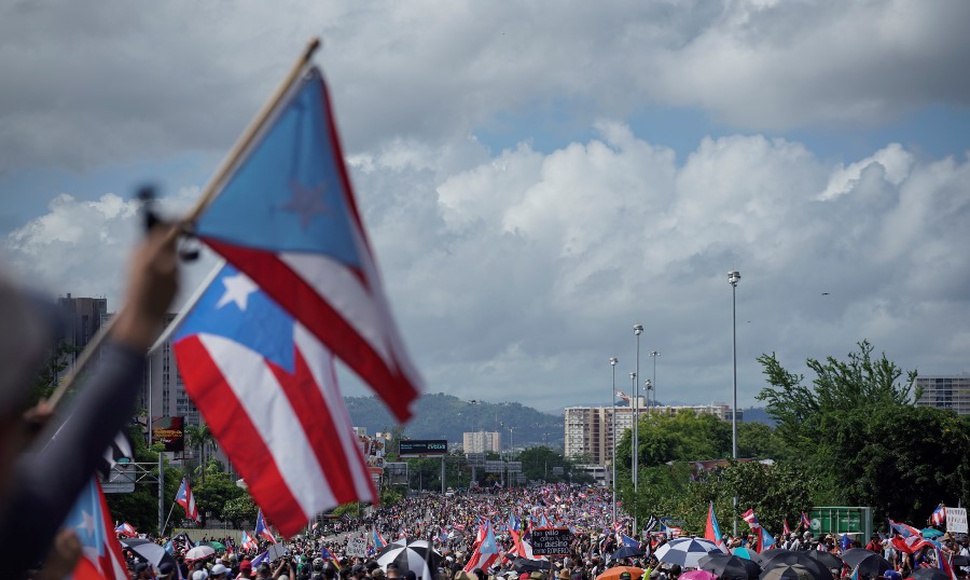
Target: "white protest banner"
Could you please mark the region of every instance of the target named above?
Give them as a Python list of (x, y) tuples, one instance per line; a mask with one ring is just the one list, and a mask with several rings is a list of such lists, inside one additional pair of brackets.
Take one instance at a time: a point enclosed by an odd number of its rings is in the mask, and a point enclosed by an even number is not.
[(966, 508), (954, 508), (946, 507), (946, 527), (947, 531), (955, 533), (968, 533), (968, 524)]
[(350, 556), (361, 557), (367, 557), (367, 541), (365, 537), (356, 537), (352, 536), (347, 539), (346, 555)]

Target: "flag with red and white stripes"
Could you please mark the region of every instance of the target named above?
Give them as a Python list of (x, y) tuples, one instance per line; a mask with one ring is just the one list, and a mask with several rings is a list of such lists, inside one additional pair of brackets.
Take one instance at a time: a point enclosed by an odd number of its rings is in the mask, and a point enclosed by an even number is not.
[(332, 355), (315, 336), (281, 308), (245, 275), (226, 265), (198, 300), (174, 336), (174, 350), (186, 388), (220, 445), (246, 483), (253, 498), (284, 536), (294, 536), (318, 513), (349, 502), (378, 502), (378, 498), (337, 383)]
[(189, 484), (187, 478), (183, 478), (179, 489), (176, 496), (175, 501), (178, 505), (182, 506), (185, 510), (186, 517), (195, 521), (201, 521), (191, 489)]
[(77, 580), (128, 580), (128, 575), (124, 557), (112, 523), (110, 513), (100, 485), (96, 480), (92, 480), (91, 484), (82, 491), (70, 513), (65, 520), (64, 527), (72, 529), (76, 535), (82, 550), (82, 556), (78, 561), (71, 577)]

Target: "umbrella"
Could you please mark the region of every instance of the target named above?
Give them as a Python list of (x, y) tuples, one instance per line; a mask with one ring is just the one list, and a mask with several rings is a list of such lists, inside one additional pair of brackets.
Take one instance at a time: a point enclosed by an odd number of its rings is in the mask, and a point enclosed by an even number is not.
[(876, 554), (873, 551), (862, 548), (853, 548), (843, 552), (841, 556), (842, 561), (850, 567), (854, 568), (864, 559), (871, 555)]
[(832, 573), (819, 561), (808, 556), (807, 552), (803, 551), (793, 551), (777, 549), (768, 551), (762, 555), (765, 559), (762, 565), (762, 574), (772, 568), (797, 565), (808, 570), (816, 580), (832, 580)]
[(918, 580), (950, 580), (950, 576), (938, 568), (922, 568), (914, 571), (910, 577), (910, 578)]
[[(514, 570), (520, 573), (525, 572), (547, 572), (549, 568), (549, 562), (518, 557), (513, 560), (513, 566)], [(618, 579), (619, 572), (617, 572), (617, 577)], [(629, 567), (620, 567), (624, 569)], [(632, 570), (635, 568), (629, 568)]]
[(160, 546), (148, 540), (142, 539), (124, 539), (119, 542), (124, 547), (130, 549), (139, 559), (143, 560), (157, 568), (164, 562), (169, 562), (173, 567), (176, 563), (174, 557)]
[(817, 550), (808, 550), (806, 553), (808, 557), (818, 561), (829, 570), (836, 569), (841, 570), (844, 562), (839, 557), (829, 552), (825, 552)]
[(892, 564), (887, 560), (881, 556), (875, 553), (871, 553), (871, 555), (865, 557), (854, 567), (858, 572), (859, 577), (865, 576), (872, 577), (881, 576), (887, 570), (893, 568)]
[(222, 543), (217, 541), (211, 541), (207, 544), (218, 552), (224, 551), (226, 550), (226, 546)]
[(930, 539), (942, 536), (945, 534), (943, 532), (935, 528), (929, 527), (930, 528), (925, 528), (921, 531), (922, 537)]
[(679, 577), (682, 580), (718, 580), (718, 576), (706, 570), (691, 570), (681, 574)]
[(807, 568), (799, 564), (782, 564), (763, 571), (759, 578), (761, 580), (816, 580), (812, 572)]
[(719, 553), (713, 553), (703, 557), (699, 561), (699, 568), (713, 573), (723, 580), (750, 580), (758, 577), (761, 571), (760, 566), (754, 562), (734, 555)]
[(731, 553), (735, 555), (735, 556), (752, 561), (760, 565), (764, 561), (761, 555), (747, 548), (741, 547), (732, 549)]
[(215, 549), (210, 546), (204, 545), (197, 546), (187, 551), (184, 556), (186, 560), (200, 560), (212, 555), (215, 553)]
[(700, 558), (712, 552), (722, 553), (719, 547), (712, 541), (699, 538), (681, 538), (670, 541), (658, 548), (654, 554), (659, 561), (671, 564), (677, 564), (683, 567), (697, 567)]
[(376, 559), (379, 566), (386, 571), (388, 564), (395, 562), (401, 572), (411, 570), (419, 578), (423, 580), (433, 580), (434, 576), (428, 561), (439, 556), (429, 545), (427, 540), (418, 540), (409, 542), (404, 540), (393, 543), (381, 550)]
[(635, 557), (641, 556), (645, 553), (637, 547), (629, 546), (623, 546), (617, 550), (612, 554), (612, 558), (615, 559)]
[[(643, 568), (628, 566), (617, 566), (608, 569), (598, 576), (597, 575), (596, 580), (617, 580), (622, 572), (630, 572), (632, 580), (637, 580), (643, 576), (645, 572)], [(543, 569), (548, 569), (548, 564), (546, 563), (546, 567)]]

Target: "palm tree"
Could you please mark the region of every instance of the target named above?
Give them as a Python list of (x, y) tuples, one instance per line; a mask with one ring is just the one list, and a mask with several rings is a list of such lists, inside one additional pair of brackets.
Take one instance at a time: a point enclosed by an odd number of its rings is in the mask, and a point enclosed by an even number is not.
[(188, 426), (185, 431), (186, 442), (190, 448), (198, 451), (200, 460), (197, 467), (200, 468), (202, 481), (204, 484), (205, 478), (206, 454), (209, 448), (215, 445), (216, 441), (207, 424), (203, 423), (199, 426)]

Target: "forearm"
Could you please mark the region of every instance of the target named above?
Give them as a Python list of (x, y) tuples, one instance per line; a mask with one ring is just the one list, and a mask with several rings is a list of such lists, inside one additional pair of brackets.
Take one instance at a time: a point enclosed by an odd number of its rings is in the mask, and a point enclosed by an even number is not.
[(118, 432), (129, 420), (144, 368), (143, 351), (137, 351), (112, 341), (104, 346), (99, 365), (83, 382), (78, 395), (65, 419), (48, 425), (18, 466), (7, 511), (0, 524), (0, 543), (15, 560), (14, 568), (18, 570), (31, 565), (45, 553), (53, 537), (76, 500), (81, 489), (90, 481), (103, 453)]

